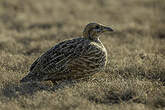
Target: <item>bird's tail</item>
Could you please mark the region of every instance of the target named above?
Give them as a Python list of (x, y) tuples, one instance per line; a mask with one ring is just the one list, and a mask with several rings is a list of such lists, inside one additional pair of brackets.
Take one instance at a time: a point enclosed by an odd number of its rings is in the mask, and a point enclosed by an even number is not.
[(20, 80), (20, 83), (29, 82), (35, 82), (40, 80), (35, 76), (37, 75), (33, 74), (29, 73), (29, 74), (25, 76), (25, 77)]

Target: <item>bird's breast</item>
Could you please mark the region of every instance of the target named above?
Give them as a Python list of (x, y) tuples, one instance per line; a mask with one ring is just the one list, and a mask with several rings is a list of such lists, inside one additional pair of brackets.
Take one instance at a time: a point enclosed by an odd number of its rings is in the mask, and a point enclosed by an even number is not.
[(96, 69), (101, 68), (102, 68), (106, 65), (107, 59), (107, 53), (106, 49), (102, 44), (92, 43), (88, 50), (88, 52), (86, 56), (85, 55), (87, 62), (88, 60), (88, 66), (91, 67), (96, 68), (94, 69), (98, 68)]

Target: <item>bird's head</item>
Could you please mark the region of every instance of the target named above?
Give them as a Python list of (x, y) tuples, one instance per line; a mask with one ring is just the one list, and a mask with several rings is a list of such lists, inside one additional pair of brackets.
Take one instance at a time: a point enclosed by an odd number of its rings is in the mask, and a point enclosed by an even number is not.
[(88, 38), (92, 40), (96, 40), (100, 37), (98, 36), (103, 33), (109, 31), (110, 32), (114, 31), (109, 27), (107, 27), (100, 24), (94, 23), (90, 23), (88, 24), (87, 24), (83, 32), (83, 37)]

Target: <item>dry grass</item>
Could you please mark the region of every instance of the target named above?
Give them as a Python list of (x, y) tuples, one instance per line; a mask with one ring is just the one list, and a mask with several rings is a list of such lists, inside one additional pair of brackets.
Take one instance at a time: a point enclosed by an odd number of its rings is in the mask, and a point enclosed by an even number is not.
[[(79, 110), (124, 110), (153, 110), (157, 109), (162, 110), (165, 108), (165, 17), (164, 13), (165, 9), (165, 2), (162, 0), (80, 0), (4, 0), (0, 0), (0, 110), (20, 110), (25, 109), (30, 110), (34, 109), (43, 110), (70, 110), (74, 109)], [(88, 23), (93, 21), (112, 26), (117, 31), (111, 34), (103, 35), (101, 39), (107, 49), (109, 61), (107, 66), (104, 71), (97, 74), (86, 81), (82, 81), (71, 85), (66, 85), (62, 87), (53, 86), (51, 82), (46, 82), (35, 84), (20, 84), (19, 80), (26, 75), (31, 64), (38, 56), (60, 41), (82, 35), (83, 27)]]

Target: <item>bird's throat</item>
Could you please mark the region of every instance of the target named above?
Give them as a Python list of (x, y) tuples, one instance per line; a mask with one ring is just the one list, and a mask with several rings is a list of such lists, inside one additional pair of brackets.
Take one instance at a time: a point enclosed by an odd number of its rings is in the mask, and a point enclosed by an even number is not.
[(99, 38), (99, 37), (88, 36), (88, 39), (95, 42), (100, 43), (101, 42)]

